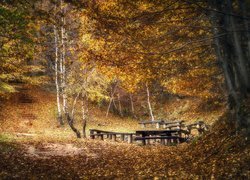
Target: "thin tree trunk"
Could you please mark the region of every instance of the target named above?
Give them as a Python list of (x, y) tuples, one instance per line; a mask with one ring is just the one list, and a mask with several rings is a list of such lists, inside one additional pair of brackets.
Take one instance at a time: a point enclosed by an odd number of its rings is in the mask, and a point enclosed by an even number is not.
[(68, 108), (68, 101), (66, 92), (64, 96), (65, 98), (65, 113), (68, 124), (75, 134), (76, 134), (77, 138), (81, 138), (81, 134), (79, 130), (74, 126), (74, 121), (73, 117), (70, 116)]
[(155, 120), (154, 117), (151, 104), (150, 99), (150, 94), (148, 84), (146, 84), (147, 97), (147, 101), (150, 114), (152, 122), (153, 121)]
[(86, 97), (86, 100), (83, 92), (82, 94), (82, 126), (83, 138), (86, 138), (87, 137), (86, 134), (87, 117), (88, 110), (87, 99)]
[(135, 117), (135, 113), (134, 106), (133, 97), (131, 93), (129, 93), (130, 100), (131, 108), (131, 112), (133, 117)]
[(106, 114), (106, 116), (107, 118), (110, 110), (110, 109), (113, 99), (116, 89), (118, 83), (116, 83), (113, 89), (113, 92), (111, 92), (110, 102), (109, 103)]
[[(236, 30), (236, 26), (234, 17), (231, 15), (227, 15), (229, 16), (230, 24), (231, 29), (233, 34), (233, 42), (235, 50), (235, 54), (237, 58), (236, 65), (237, 65), (236, 67), (241, 79), (243, 82), (242, 87), (241, 85), (241, 90), (243, 89), (250, 88), (250, 81), (248, 76), (249, 76), (246, 64), (246, 60), (243, 53), (239, 36), (237, 31)], [(227, 0), (228, 8), (230, 14), (234, 13), (233, 12), (232, 7), (232, 2), (231, 0)]]
[(61, 15), (61, 48), (60, 67), (61, 77), (61, 81), (62, 89), (61, 87), (62, 92), (63, 104), (63, 110), (65, 114), (65, 116), (70, 127), (75, 133), (77, 137), (77, 138), (81, 138), (81, 134), (79, 130), (74, 126), (74, 118), (72, 117), (71, 116), (69, 112), (68, 104), (67, 87), (67, 82), (66, 69), (65, 52), (66, 52), (65, 45), (65, 20), (64, 16), (65, 14), (65, 10), (63, 7), (63, 0), (60, 1)]
[(70, 117), (69, 113), (66, 108), (66, 115), (67, 121), (70, 127), (75, 133), (77, 137), (77, 138), (81, 138), (81, 135), (77, 128), (75, 128), (74, 124), (74, 120)]
[(76, 96), (73, 103), (71, 115), (74, 120), (74, 114), (77, 101), (80, 95), (80, 91)]
[(61, 126), (62, 125), (64, 124), (63, 122), (61, 109), (60, 98), (60, 91), (58, 72), (58, 34), (55, 24), (54, 27), (54, 31), (55, 47), (55, 81), (56, 89), (57, 105), (57, 114), (58, 112), (57, 116), (58, 122), (59, 122)]
[(66, 99), (65, 94), (67, 93), (65, 92), (66, 86), (65, 82), (66, 80), (66, 75), (65, 58), (65, 41), (64, 43), (65, 35), (65, 27), (64, 29), (65, 24), (65, 20), (64, 16), (65, 14), (63, 6), (63, 0), (60, 1), (61, 15), (61, 50), (60, 59), (61, 57), (60, 64), (61, 80), (61, 87), (63, 103), (63, 109), (64, 113), (66, 113), (65, 109)]
[(112, 103), (113, 103), (115, 109), (118, 109), (115, 101), (115, 100), (114, 96), (112, 99)]
[(117, 95), (118, 99), (119, 111), (121, 117), (123, 117), (122, 108), (120, 98), (119, 92)]

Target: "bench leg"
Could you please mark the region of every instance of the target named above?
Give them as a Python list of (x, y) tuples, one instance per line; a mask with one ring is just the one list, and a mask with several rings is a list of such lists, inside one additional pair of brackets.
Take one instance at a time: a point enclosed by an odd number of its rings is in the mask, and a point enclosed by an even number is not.
[(161, 144), (164, 145), (165, 145), (165, 139), (161, 139)]
[(132, 143), (133, 142), (132, 135), (128, 135), (128, 143)]
[(93, 136), (94, 132), (93, 130), (90, 130), (90, 138), (93, 139), (96, 137), (94, 135)]
[(104, 135), (100, 135), (100, 140), (104, 140)]
[(121, 141), (124, 141), (125, 137), (125, 135), (123, 134), (121, 134)]
[(146, 145), (146, 140), (144, 138), (142, 141), (142, 145)]
[(169, 145), (169, 143), (168, 139), (165, 139), (165, 145)]
[(112, 140), (115, 141), (116, 141), (116, 134), (112, 135)]
[(109, 139), (111, 140), (112, 139), (112, 135), (110, 133), (109, 135)]

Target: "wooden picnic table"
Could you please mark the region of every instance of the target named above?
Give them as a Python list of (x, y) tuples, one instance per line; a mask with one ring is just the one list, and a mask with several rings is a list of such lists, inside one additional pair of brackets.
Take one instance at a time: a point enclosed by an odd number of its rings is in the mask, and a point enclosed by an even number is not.
[(143, 129), (144, 127), (145, 129), (146, 125), (151, 124), (151, 125), (155, 124), (157, 129), (159, 129), (161, 126), (162, 124), (164, 129), (165, 128), (168, 126), (172, 126), (170, 125), (176, 126), (180, 126), (185, 122), (181, 120), (172, 121), (160, 120), (156, 120), (152, 121), (142, 121), (138, 123), (141, 124)]
[(124, 137), (128, 137), (127, 138), (128, 143), (132, 143), (133, 141), (133, 136), (135, 136), (135, 133), (127, 133), (119, 132), (107, 131), (95, 129), (90, 129), (90, 138), (92, 139), (96, 139), (94, 138), (98, 137), (102, 140), (104, 140), (104, 136), (105, 137), (114, 141), (116, 141), (118, 136), (119, 136), (121, 141), (126, 141), (126, 138)]
[[(167, 139), (176, 139), (178, 144), (180, 142), (178, 141), (185, 139), (181, 137), (181, 133), (183, 132), (185, 133), (187, 132), (180, 129), (175, 129), (177, 130), (142, 130), (136, 131), (136, 136), (135, 140), (141, 140), (143, 145), (147, 144), (146, 143), (146, 140), (153, 139), (159, 139), (163, 140)], [(163, 142), (165, 141), (161, 141)]]
[(208, 125), (207, 125), (202, 121), (197, 121), (197, 122), (190, 124), (186, 126), (188, 131), (189, 131), (191, 135), (192, 128), (193, 129), (197, 129), (199, 134), (200, 135), (204, 133), (204, 132), (208, 130)]
[(164, 129), (169, 129), (169, 130), (173, 128), (182, 129), (182, 127), (186, 126), (185, 125), (183, 120), (180, 120), (176, 121), (164, 121), (162, 124)]
[(173, 124), (184, 123), (184, 121), (182, 120), (176, 120), (174, 121), (165, 121), (161, 124), (170, 125), (168, 124)]
[(147, 124), (152, 124), (150, 125), (155, 124), (157, 129), (159, 129), (161, 124), (165, 121), (162, 120), (156, 120), (152, 121), (142, 121), (138, 123), (141, 124), (143, 128), (145, 128)]
[(138, 130), (137, 132), (136, 130), (136, 135), (141, 135), (143, 137), (153, 135), (164, 135), (169, 136), (173, 133), (177, 133), (181, 130)]

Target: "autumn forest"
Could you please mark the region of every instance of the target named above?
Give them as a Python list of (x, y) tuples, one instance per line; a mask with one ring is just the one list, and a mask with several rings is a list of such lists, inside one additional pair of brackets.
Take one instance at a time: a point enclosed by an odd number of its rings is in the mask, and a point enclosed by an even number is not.
[(175, 179), (250, 179), (250, 0), (244, 0), (29, 0), (0, 0), (0, 179)]

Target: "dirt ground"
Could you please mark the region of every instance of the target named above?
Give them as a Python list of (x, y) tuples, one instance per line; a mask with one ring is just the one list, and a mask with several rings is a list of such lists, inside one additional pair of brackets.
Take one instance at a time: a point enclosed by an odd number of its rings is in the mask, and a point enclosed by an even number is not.
[[(249, 140), (245, 139), (242, 135), (236, 135), (234, 125), (229, 123), (229, 115), (225, 114), (212, 126), (211, 130), (201, 137), (196, 137), (191, 143), (185, 143), (175, 146), (164, 146), (157, 144), (149, 146), (142, 146), (135, 144), (130, 144), (119, 142), (105, 141), (86, 139), (76, 139), (75, 136), (67, 126), (63, 127), (58, 127), (55, 118), (54, 96), (44, 91), (36, 89), (31, 90), (27, 89), (24, 96), (19, 94), (9, 98), (1, 108), (0, 133), (0, 179), (98, 179), (102, 178), (107, 179), (112, 179), (116, 178), (121, 179), (165, 179), (171, 177), (177, 179), (224, 178), (228, 179), (243, 178), (250, 178), (250, 151)], [(95, 110), (89, 123), (87, 128), (96, 128), (106, 130), (111, 130), (125, 132), (132, 132), (136, 129), (140, 128), (137, 121), (132, 119), (123, 119), (113, 116), (105, 118), (100, 110)]]

